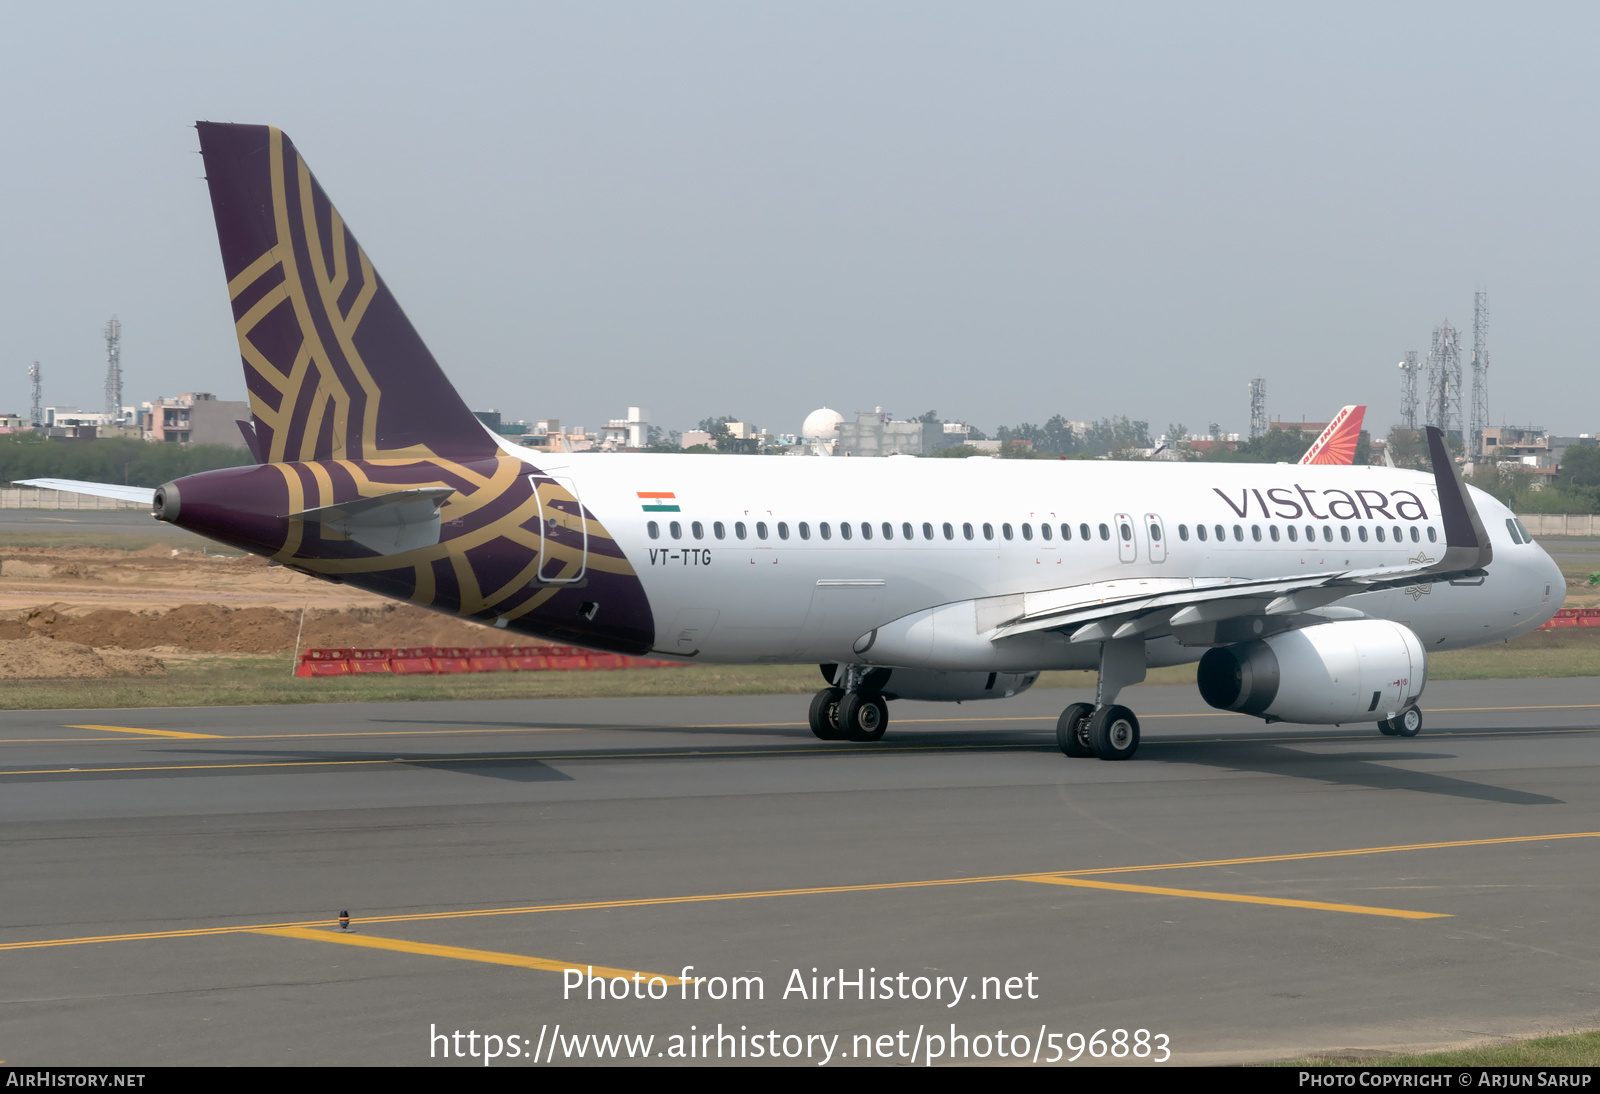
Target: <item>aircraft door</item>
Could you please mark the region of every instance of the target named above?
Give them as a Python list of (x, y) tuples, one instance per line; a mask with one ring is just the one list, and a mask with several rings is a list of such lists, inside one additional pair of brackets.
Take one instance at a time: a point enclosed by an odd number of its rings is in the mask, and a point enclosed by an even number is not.
[(565, 476), (544, 476), (548, 480), (541, 485), (540, 476), (530, 474), (529, 478), (537, 505), (541, 538), (535, 583), (549, 585), (582, 585), (586, 575), (588, 540), (587, 523), (575, 481)]
[(1159, 563), (1164, 562), (1167, 553), (1164, 526), (1160, 517), (1156, 514), (1146, 513), (1143, 517), (1144, 525), (1147, 537), (1147, 545), (1149, 560), (1153, 563)]
[(1119, 558), (1124, 563), (1131, 563), (1137, 560), (1137, 550), (1134, 521), (1130, 514), (1118, 513), (1115, 517), (1114, 533), (1118, 539)]

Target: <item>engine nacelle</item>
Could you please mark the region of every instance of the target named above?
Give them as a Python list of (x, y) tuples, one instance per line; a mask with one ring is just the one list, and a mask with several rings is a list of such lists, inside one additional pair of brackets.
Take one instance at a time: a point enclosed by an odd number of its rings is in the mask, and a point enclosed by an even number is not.
[(1293, 723), (1320, 724), (1379, 721), (1396, 715), (1420, 697), (1426, 681), (1426, 652), (1417, 636), (1406, 626), (1388, 620), (1334, 621), (1206, 652), (1199, 663), (1198, 684), (1203, 699), (1214, 707)]
[(997, 672), (948, 671), (895, 668), (887, 671), (888, 677), (877, 685), (886, 697), (929, 701), (954, 702), (1006, 698), (1027, 690), (1038, 678), (1038, 672), (1017, 673)]

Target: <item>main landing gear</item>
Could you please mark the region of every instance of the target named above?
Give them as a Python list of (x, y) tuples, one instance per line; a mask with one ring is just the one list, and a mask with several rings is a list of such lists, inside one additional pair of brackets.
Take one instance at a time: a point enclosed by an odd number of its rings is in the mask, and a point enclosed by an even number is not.
[(1125, 760), (1131, 758), (1138, 749), (1140, 737), (1139, 723), (1132, 711), (1125, 707), (1113, 704), (1096, 709), (1091, 704), (1079, 703), (1068, 707), (1059, 718), (1057, 728), (1057, 743), (1067, 757), (1080, 758), (1094, 756), (1104, 760)]
[[(873, 687), (873, 672), (858, 666), (846, 666), (844, 688), (831, 686), (816, 693), (810, 706), (809, 725), (815, 736), (823, 740), (846, 740), (858, 742), (874, 742), (883, 737), (888, 725), (887, 701)], [(824, 675), (831, 680), (827, 670), (836, 666), (823, 666)]]
[(1093, 756), (1107, 761), (1131, 759), (1137, 751), (1140, 741), (1139, 723), (1132, 710), (1114, 703), (1122, 687), (1143, 681), (1146, 667), (1145, 644), (1141, 638), (1106, 641), (1102, 644), (1096, 704), (1078, 703), (1067, 707), (1058, 719), (1057, 743), (1067, 757), (1080, 758)]
[(1379, 731), (1387, 736), (1414, 737), (1419, 734), (1423, 723), (1423, 719), (1420, 709), (1413, 705), (1391, 719), (1385, 719), (1378, 722)]

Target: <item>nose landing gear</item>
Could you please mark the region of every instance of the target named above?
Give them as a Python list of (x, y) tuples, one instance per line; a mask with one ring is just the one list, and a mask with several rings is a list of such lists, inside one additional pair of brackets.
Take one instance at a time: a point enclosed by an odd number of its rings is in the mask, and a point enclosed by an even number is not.
[[(884, 737), (888, 723), (887, 701), (876, 691), (870, 669), (865, 671), (859, 666), (847, 666), (843, 687), (827, 687), (816, 693), (811, 704), (809, 719), (810, 729), (821, 740), (846, 740), (858, 742), (874, 742)], [(836, 666), (823, 666), (824, 675), (828, 676), (828, 669)]]

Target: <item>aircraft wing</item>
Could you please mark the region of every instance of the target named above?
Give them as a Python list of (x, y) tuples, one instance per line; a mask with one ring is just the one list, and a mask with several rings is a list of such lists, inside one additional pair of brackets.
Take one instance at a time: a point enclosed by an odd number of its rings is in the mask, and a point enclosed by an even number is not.
[(37, 478), (22, 480), (14, 480), (15, 485), (28, 486), (126, 501), (141, 502), (152, 506), (155, 490), (151, 488), (114, 484), (107, 484), (77, 480), (48, 478)]
[(1438, 429), (1429, 426), (1427, 432), (1446, 543), (1435, 558), (1424, 546), (1403, 565), (1252, 579), (1227, 578), (1157, 579), (1102, 582), (999, 598), (982, 613), (1000, 624), (989, 637), (995, 641), (1035, 631), (1053, 630), (1070, 631), (1072, 642), (1096, 642), (1133, 637), (1243, 616), (1282, 616), (1315, 611), (1358, 593), (1481, 576), (1494, 554), (1486, 531)]
[(1342, 408), (1304, 455), (1299, 462), (1303, 465), (1321, 464), (1350, 466), (1353, 462), (1364, 417), (1365, 405), (1348, 405)]

